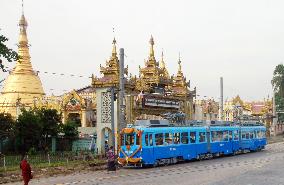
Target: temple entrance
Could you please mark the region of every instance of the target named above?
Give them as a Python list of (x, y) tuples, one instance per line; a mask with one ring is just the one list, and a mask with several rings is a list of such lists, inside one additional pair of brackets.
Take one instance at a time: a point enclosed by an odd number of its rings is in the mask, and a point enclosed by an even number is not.
[(101, 144), (102, 142), (101, 149), (102, 153), (105, 154), (109, 148), (109, 147), (114, 145), (113, 142), (113, 134), (111, 129), (107, 127), (106, 127), (102, 129), (101, 132)]
[(78, 127), (81, 127), (81, 118), (79, 113), (69, 113), (68, 116), (67, 121), (71, 121), (75, 123)]

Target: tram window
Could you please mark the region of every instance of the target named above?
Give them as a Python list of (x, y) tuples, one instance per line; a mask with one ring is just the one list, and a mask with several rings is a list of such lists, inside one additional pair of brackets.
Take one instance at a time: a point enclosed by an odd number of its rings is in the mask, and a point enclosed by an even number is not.
[(222, 141), (228, 141), (228, 131), (223, 131), (223, 137)]
[(241, 136), (242, 134), (242, 139), (245, 139), (246, 135), (246, 132), (244, 131), (242, 131)]
[(217, 140), (217, 132), (215, 131), (211, 131), (211, 138), (212, 142), (218, 141)]
[(150, 134), (149, 137), (149, 142), (150, 146), (153, 146), (153, 141), (152, 134)]
[(233, 131), (234, 137), (235, 142), (237, 140), (239, 140), (239, 135), (238, 130), (235, 130)]
[(205, 142), (206, 137), (205, 136), (205, 132), (200, 132), (199, 135), (199, 142)]
[(165, 133), (165, 143), (163, 144), (168, 145), (172, 144), (173, 140), (173, 134), (171, 133)]
[(190, 132), (190, 143), (195, 143), (196, 141), (196, 132)]
[(233, 135), (232, 137), (232, 131), (229, 131), (229, 141), (233, 141), (232, 140)]
[(249, 139), (249, 132), (246, 132), (245, 138), (248, 139)]
[(145, 145), (148, 146), (149, 145), (148, 138), (148, 134), (146, 132), (145, 137)]
[(262, 132), (262, 136), (260, 137), (265, 138), (266, 136), (266, 132), (264, 131), (260, 131)]
[(253, 139), (254, 137), (253, 131), (252, 131), (248, 134), (250, 134), (250, 139)]
[(121, 138), (120, 142), (121, 146), (124, 146), (124, 134), (121, 134)]
[(181, 133), (181, 143), (184, 144), (188, 144), (188, 132), (185, 132)]
[(212, 131), (211, 134), (212, 140), (211, 138), (212, 142), (218, 142), (223, 140), (223, 132), (221, 131)]
[(140, 145), (140, 139), (141, 135), (140, 138), (138, 134), (137, 135), (136, 133), (136, 145)]
[(180, 142), (180, 133), (174, 133), (174, 144), (179, 144)]
[(163, 145), (163, 133), (157, 133), (159, 134), (155, 134), (155, 142), (156, 146)]
[(126, 137), (125, 144), (128, 145), (133, 145), (134, 143), (134, 134), (127, 134)]

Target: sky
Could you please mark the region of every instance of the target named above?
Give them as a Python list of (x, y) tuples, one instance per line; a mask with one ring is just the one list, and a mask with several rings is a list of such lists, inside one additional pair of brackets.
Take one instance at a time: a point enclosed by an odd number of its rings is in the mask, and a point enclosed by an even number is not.
[[(115, 36), (119, 48), (125, 48), (125, 64), (129, 66), (129, 72), (138, 75), (138, 65), (144, 66), (144, 60), (148, 58), (150, 37), (152, 34), (155, 42), (155, 59), (160, 60), (162, 51), (164, 51), (164, 59), (170, 74), (175, 74), (178, 69), (177, 61), (180, 52), (182, 64), (182, 70), (191, 83), (191, 89), (196, 87), (199, 98), (214, 98), (218, 100), (220, 92), (219, 77), (224, 77), (224, 99), (229, 99), (238, 95), (243, 99), (249, 101), (261, 100), (272, 96), (272, 90), (271, 81), (275, 67), (284, 61), (284, 0), (177, 0), (173, 1), (167, 0), (145, 0), (141, 1), (129, 0), (59, 0), (24, 0), (24, 13), (29, 25), (27, 30), (30, 47), (31, 60), (34, 70), (38, 70), (45, 91), (47, 95), (53, 94), (58, 95), (76, 89), (90, 85), (92, 80), (88, 77), (92, 74), (100, 76), (99, 69), (100, 64), (104, 65), (106, 60), (110, 58), (113, 38)], [(17, 25), (21, 15), (21, 0), (0, 0), (0, 33), (9, 38), (7, 45), (15, 50), (18, 39), (19, 29)], [(0, 72), (0, 81), (8, 75)], [(8, 67), (12, 68), (16, 63), (7, 63)], [(61, 73), (65, 76), (57, 75)]]

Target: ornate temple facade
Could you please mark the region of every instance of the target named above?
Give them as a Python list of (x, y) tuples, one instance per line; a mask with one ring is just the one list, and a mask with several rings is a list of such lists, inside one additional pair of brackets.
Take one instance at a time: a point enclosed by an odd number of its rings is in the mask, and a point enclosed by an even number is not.
[[(186, 119), (192, 119), (193, 107), (193, 98), (195, 95), (195, 91), (189, 91), (189, 82), (187, 82), (182, 70), (180, 58), (178, 61), (178, 70), (176, 75), (170, 76), (168, 72), (164, 61), (163, 54), (159, 62), (156, 60), (154, 52), (154, 40), (152, 35), (149, 42), (150, 44), (150, 50), (148, 58), (145, 62), (145, 66), (139, 66), (139, 76), (128, 75), (128, 68), (125, 69), (124, 79), (125, 85), (125, 94), (122, 101), (125, 106), (123, 110), (117, 106), (121, 103), (118, 98), (114, 103), (114, 130), (112, 130), (111, 97), (110, 88), (114, 88), (118, 91), (120, 74), (119, 65), (116, 49), (116, 41), (114, 38), (111, 57), (106, 63), (104, 67), (100, 66), (101, 77), (92, 76), (92, 86), (95, 90), (96, 96), (96, 116), (97, 124), (96, 128), (98, 152), (104, 153), (105, 133), (111, 136), (125, 126), (119, 123), (119, 112), (124, 110), (126, 123), (130, 124), (135, 122), (138, 119), (164, 119), (166, 115), (182, 112), (186, 115)], [(115, 141), (109, 140), (110, 143), (117, 142), (115, 139)], [(107, 138), (111, 139), (114, 137), (109, 137)]]
[(30, 108), (34, 106), (35, 99), (41, 99), (45, 94), (39, 77), (37, 72), (33, 70), (32, 65), (30, 59), (28, 38), (27, 37), (27, 28), (28, 24), (23, 13), (19, 22), (20, 31), (18, 47), (18, 51), (19, 59), (17, 62), (15, 67), (11, 70), (9, 75), (6, 79), (4, 83), (4, 87), (0, 95), (0, 112), (7, 112), (11, 114), (15, 119), (18, 115), (22, 107), (26, 108)]
[[(154, 40), (152, 35), (149, 42), (150, 44), (150, 49), (148, 58), (145, 62), (145, 66), (143, 67), (139, 66), (139, 76), (127, 76), (128, 68), (125, 69), (126, 74), (125, 75), (126, 80), (125, 83), (125, 94), (124, 103), (126, 106), (126, 119), (127, 123), (132, 123), (137, 119), (149, 119), (158, 118), (162, 119), (163, 115), (170, 112), (184, 112), (188, 119), (192, 119), (193, 107), (193, 98), (195, 95), (195, 90), (190, 92), (189, 86), (189, 82), (187, 82), (182, 70), (180, 58), (178, 61), (177, 75), (170, 76), (166, 67), (162, 52), (161, 60), (158, 62), (155, 57), (154, 48)], [(92, 85), (94, 89), (106, 87), (118, 87), (119, 83), (119, 62), (116, 50), (116, 42), (114, 38), (113, 45), (112, 54), (109, 60), (106, 62), (105, 67), (100, 66), (100, 71), (103, 76), (99, 78), (94, 76), (92, 79)]]

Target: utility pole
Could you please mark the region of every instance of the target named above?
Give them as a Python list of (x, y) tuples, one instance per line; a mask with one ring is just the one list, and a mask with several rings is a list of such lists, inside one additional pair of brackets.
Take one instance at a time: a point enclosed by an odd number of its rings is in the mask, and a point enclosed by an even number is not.
[(273, 135), (276, 135), (275, 125), (277, 124), (277, 117), (276, 108), (275, 97), (275, 93), (273, 90), (273, 119), (271, 127), (273, 128), (270, 128), (273, 133)]
[(119, 121), (117, 131), (119, 131), (126, 126), (125, 123), (125, 107), (124, 103), (125, 89), (125, 83), (124, 72), (125, 74), (124, 67), (124, 48), (120, 48), (120, 52), (119, 67), (119, 77), (120, 75), (119, 82), (119, 116)]
[(219, 120), (222, 121), (223, 119), (223, 77), (220, 77), (220, 95), (219, 110)]
[(115, 92), (114, 87), (112, 87), (110, 88), (111, 100), (111, 122), (112, 138), (112, 147), (113, 145), (115, 149), (115, 128), (114, 123), (115, 125), (114, 120), (114, 101), (115, 97), (114, 99), (115, 94), (114, 94)]

